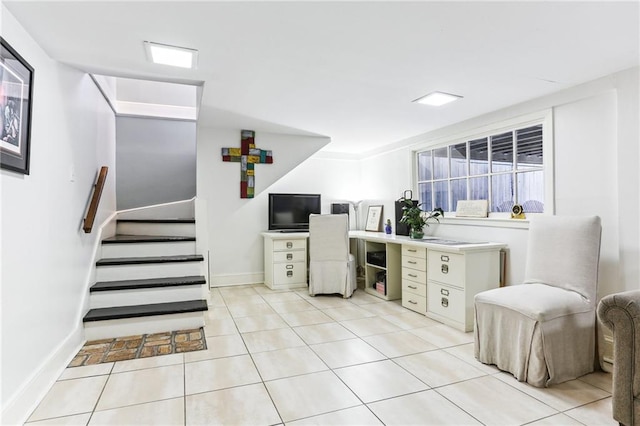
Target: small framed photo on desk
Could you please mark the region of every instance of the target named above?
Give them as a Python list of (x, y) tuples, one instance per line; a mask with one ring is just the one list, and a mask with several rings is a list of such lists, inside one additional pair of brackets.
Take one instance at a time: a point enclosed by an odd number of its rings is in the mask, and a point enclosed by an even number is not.
[(381, 205), (375, 205), (369, 206), (367, 218), (365, 228), (366, 231), (370, 231), (379, 232), (381, 227), (383, 206)]

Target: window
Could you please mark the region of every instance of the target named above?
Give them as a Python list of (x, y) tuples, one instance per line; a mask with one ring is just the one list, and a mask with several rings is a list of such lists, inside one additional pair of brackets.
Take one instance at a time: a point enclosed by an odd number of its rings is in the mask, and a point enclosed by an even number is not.
[(455, 211), (458, 200), (489, 200), (489, 212), (510, 212), (513, 204), (521, 204), (525, 213), (544, 213), (545, 203), (545, 190), (547, 186), (544, 173), (544, 121), (535, 122), (505, 130), (484, 132), (487, 136), (468, 137), (463, 140), (451, 141), (445, 146), (439, 146), (415, 152), (417, 171), (416, 175), (419, 198), (424, 210), (430, 211), (438, 207), (450, 212)]

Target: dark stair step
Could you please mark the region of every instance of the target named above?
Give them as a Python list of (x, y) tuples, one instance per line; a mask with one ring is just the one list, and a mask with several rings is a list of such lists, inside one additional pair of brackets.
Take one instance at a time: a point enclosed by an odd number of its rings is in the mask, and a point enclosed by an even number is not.
[(120, 234), (102, 240), (102, 244), (144, 243), (169, 242), (192, 242), (196, 240), (196, 238), (192, 236), (164, 236), (142, 235), (128, 235)]
[(142, 257), (109, 258), (100, 259), (100, 260), (96, 262), (96, 266), (111, 266), (120, 265), (143, 264), (170, 263), (203, 261), (204, 259), (202, 255), (175, 255), (173, 256), (164, 256)]
[(165, 223), (169, 224), (174, 223), (195, 223), (195, 219), (191, 218), (176, 218), (172, 219), (117, 219), (117, 222), (122, 223)]
[(185, 301), (164, 303), (115, 307), (92, 309), (84, 316), (83, 322), (92, 322), (96, 321), (129, 318), (185, 313), (203, 311), (208, 311), (206, 300), (193, 300), (189, 301)]
[(151, 288), (159, 288), (181, 286), (206, 284), (206, 280), (204, 276), (186, 276), (184, 277), (174, 277), (160, 278), (144, 279), (96, 282), (93, 286), (90, 287), (90, 292), (97, 292), (121, 290), (146, 289)]

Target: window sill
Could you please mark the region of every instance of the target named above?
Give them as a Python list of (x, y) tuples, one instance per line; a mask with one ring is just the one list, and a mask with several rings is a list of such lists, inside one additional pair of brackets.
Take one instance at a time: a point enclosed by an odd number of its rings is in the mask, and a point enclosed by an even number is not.
[[(508, 216), (504, 216), (481, 218), (446, 216), (440, 219), (440, 223), (445, 225), (466, 226), (492, 227), (520, 229), (529, 229), (529, 219), (512, 219)], [(449, 214), (455, 214), (453, 211)]]

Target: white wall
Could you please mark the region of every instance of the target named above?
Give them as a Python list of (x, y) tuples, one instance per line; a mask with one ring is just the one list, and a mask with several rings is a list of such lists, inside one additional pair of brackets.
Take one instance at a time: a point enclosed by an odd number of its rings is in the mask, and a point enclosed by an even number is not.
[[(394, 202), (407, 189), (412, 189), (412, 150), (436, 140), (521, 116), (550, 109), (553, 116), (554, 135), (555, 213), (561, 215), (581, 214), (601, 216), (603, 225), (599, 296), (638, 287), (639, 280), (638, 267), (640, 240), (639, 222), (640, 186), (638, 135), (639, 121), (638, 68), (634, 68), (547, 96), (507, 108), (398, 143), (393, 149), (353, 161), (332, 157), (330, 153), (320, 153), (304, 161), (313, 150), (297, 143), (260, 147), (274, 150), (275, 165), (256, 165), (258, 195), (252, 200), (239, 200), (239, 165), (222, 164), (219, 150), (223, 146), (239, 146), (239, 130), (200, 129), (198, 141), (198, 198), (204, 197), (208, 206), (209, 231), (207, 236), (211, 247), (211, 273), (213, 285), (260, 281), (263, 268), (261, 231), (267, 228), (267, 192), (320, 192), (323, 197), (323, 212), (329, 212), (331, 201), (364, 200), (360, 209), (360, 229), (369, 205), (382, 203), (384, 219), (394, 220)], [(493, 222), (487, 226), (447, 218), (440, 224), (432, 225), (430, 232), (435, 235), (471, 240), (505, 242), (508, 246), (507, 285), (522, 282), (526, 253), (527, 223)]]
[(619, 259), (618, 246), (620, 219), (618, 212), (617, 174), (616, 101), (616, 91), (606, 92), (554, 108), (555, 146), (555, 183), (556, 214), (561, 215), (591, 214), (601, 216), (603, 230), (602, 234), (598, 292), (600, 296), (611, 293), (621, 288), (618, 275)]
[[(640, 235), (638, 222), (640, 201), (638, 159), (639, 97), (638, 92), (639, 68), (634, 68), (595, 81), (444, 128), (412, 139), (413, 147), (428, 145), (429, 141), (451, 136), (487, 125), (552, 107), (553, 115), (555, 151), (554, 157), (556, 215), (600, 215), (603, 225), (600, 271), (599, 296), (618, 291), (639, 288), (638, 269)], [(412, 147), (404, 147), (391, 152), (370, 157), (362, 161), (362, 185), (368, 198), (384, 200), (385, 212), (394, 207), (392, 201), (400, 196), (403, 189), (412, 189), (411, 173)], [(504, 242), (508, 244), (507, 284), (522, 282), (526, 248), (527, 232), (526, 227), (476, 226), (445, 219), (441, 224), (432, 225), (432, 234), (455, 238)]]
[(616, 166), (617, 176), (618, 210), (619, 224), (619, 288), (628, 290), (640, 288), (640, 166), (640, 103), (640, 69), (636, 68), (630, 72), (616, 74), (613, 78), (615, 86), (619, 88), (617, 92), (617, 162)]
[[(255, 168), (256, 196), (251, 199), (240, 199), (240, 163), (223, 162), (220, 150), (224, 147), (240, 147), (240, 129), (216, 129), (205, 127), (197, 127), (197, 197), (201, 207), (196, 210), (196, 222), (206, 221), (206, 229), (198, 228), (198, 238), (208, 241), (209, 250), (210, 286), (263, 282), (263, 242), (260, 233), (266, 230), (268, 225), (268, 192), (321, 192), (319, 186), (323, 180), (331, 180), (321, 169), (309, 173), (299, 172), (299, 168), (304, 170), (307, 158), (329, 142), (329, 138), (267, 133), (256, 131), (255, 142), (257, 148), (273, 151), (274, 164), (257, 164)], [(285, 175), (290, 184), (285, 187), (272, 185)]]
[(190, 199), (196, 195), (196, 123), (191, 121), (168, 120), (168, 119), (119, 116), (116, 121), (117, 135), (116, 159), (118, 170), (116, 182), (117, 186), (117, 209), (123, 210)]
[[(115, 117), (90, 77), (76, 70), (52, 61), (31, 38), (6, 8), (2, 6), (2, 35), (35, 69), (32, 119), (30, 176), (25, 176), (3, 170), (0, 175), (2, 204), (1, 213), (1, 318), (2, 424), (21, 423), (37, 401), (55, 380), (82, 343), (81, 311), (91, 270), (92, 255), (97, 243), (97, 229), (115, 210)], [(98, 170), (103, 165), (110, 167), (93, 233), (87, 235), (80, 229)]]

